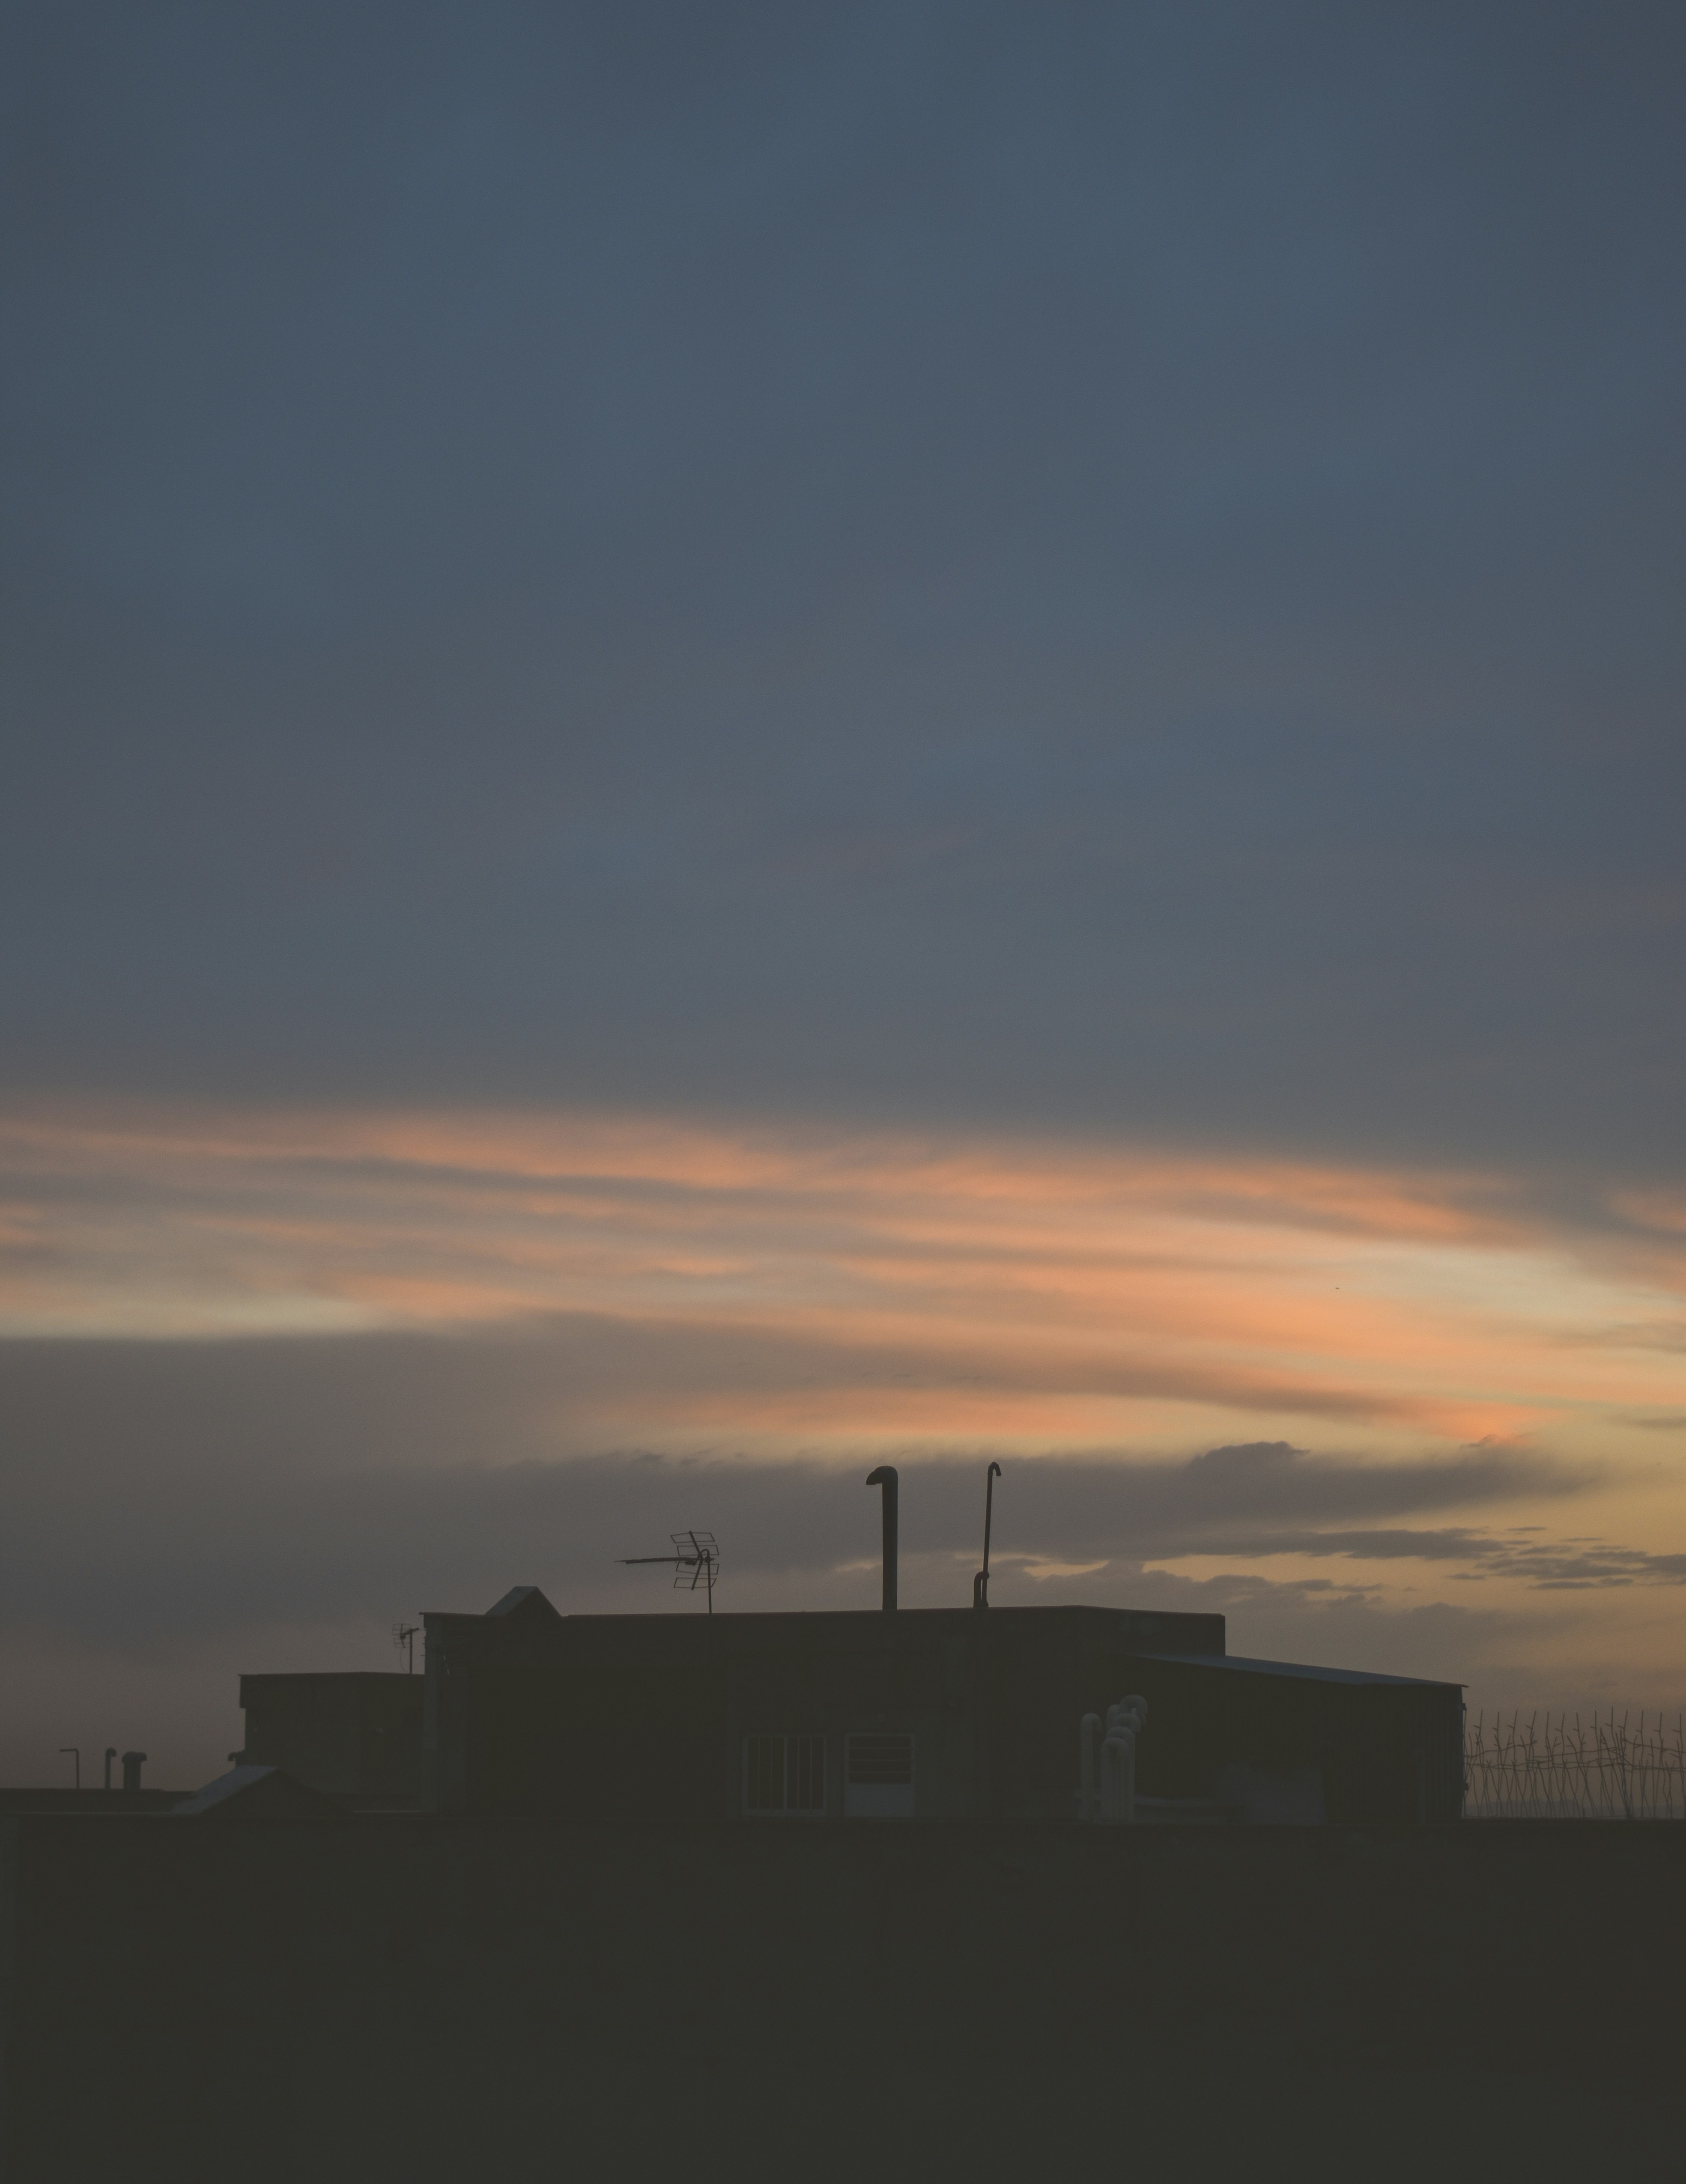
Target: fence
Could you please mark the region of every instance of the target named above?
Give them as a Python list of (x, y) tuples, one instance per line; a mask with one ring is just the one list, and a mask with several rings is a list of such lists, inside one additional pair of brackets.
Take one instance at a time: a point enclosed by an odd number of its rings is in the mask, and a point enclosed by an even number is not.
[(1595, 1717), (1583, 1728), (1579, 1716), (1535, 1714), (1523, 1725), (1519, 1713), (1487, 1724), (1484, 1713), (1465, 1730), (1465, 1817), (1473, 1819), (1686, 1819), (1686, 1716), (1667, 1724), (1661, 1715), (1617, 1716), (1613, 1708), (1606, 1719)]

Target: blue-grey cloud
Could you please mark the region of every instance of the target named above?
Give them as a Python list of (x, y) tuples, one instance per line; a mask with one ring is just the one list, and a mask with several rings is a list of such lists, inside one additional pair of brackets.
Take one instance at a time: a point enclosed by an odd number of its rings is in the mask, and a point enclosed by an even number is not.
[[(659, 1547), (673, 1528), (702, 1524), (721, 1537), (737, 1596), (749, 1606), (854, 1596), (870, 1581), (847, 1573), (876, 1556), (875, 1518), (861, 1465), (633, 1451), (557, 1459), (555, 1422), (574, 1393), (575, 1353), (499, 1336), (0, 1345), (0, 1387), (8, 1423), (0, 1476), (0, 1622), (134, 1641), (291, 1623), (324, 1624), (405, 1606), (469, 1605), (517, 1581), (541, 1581), (567, 1599), (634, 1604), (615, 1557)], [(1465, 1526), (1425, 1531), (1411, 1520), (1468, 1509), (1533, 1511), (1572, 1499), (1588, 1474), (1522, 1448), (1476, 1447), (1453, 1460), (1359, 1461), (1264, 1443), (1128, 1462), (1051, 1455), (1013, 1464), (997, 1496), (996, 1551), (1019, 1597), (1046, 1596), (1038, 1567), (1085, 1567), (1088, 1589), (1139, 1578), (1144, 1564), (1204, 1554), (1251, 1563), (1280, 1554), (1421, 1559), (1556, 1582), (1581, 1568), (1627, 1583), (1661, 1575), (1662, 1559), (1576, 1541), (1569, 1550)], [(902, 1522), (913, 1600), (967, 1597), (980, 1517), (980, 1463), (958, 1448), (941, 1458), (905, 1459)]]
[(1667, 7), (1376, 10), (1177, 3), (1115, 8), (15, 8), (6, 20), (5, 712), (14, 729), (0, 827), (3, 1077), (12, 1085), (570, 1098), (1078, 1123), (1255, 1142), (1678, 1174), (1682, 957), (1680, 675), (1682, 20)]

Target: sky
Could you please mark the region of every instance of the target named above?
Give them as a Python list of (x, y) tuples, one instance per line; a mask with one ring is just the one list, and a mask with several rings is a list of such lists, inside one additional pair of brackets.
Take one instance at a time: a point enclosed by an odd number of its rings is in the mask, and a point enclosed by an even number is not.
[(930, 6), (116, 5), (0, 4), (0, 1779), (56, 1781), (64, 1745), (147, 1749), (150, 1779), (195, 1786), (240, 1741), (240, 1671), (395, 1666), (392, 1624), (538, 1582), (565, 1611), (698, 1612), (633, 1556), (695, 1524), (721, 1539), (720, 1607), (874, 1606), (879, 1462), (901, 1471), (904, 1603), (969, 1602), (987, 1462), (998, 1460), (991, 1598), (1215, 1609), (1236, 1652), (1456, 1680), (1475, 1710), (1686, 1706), (1686, 738), (1683, 18), (1649, 4)]

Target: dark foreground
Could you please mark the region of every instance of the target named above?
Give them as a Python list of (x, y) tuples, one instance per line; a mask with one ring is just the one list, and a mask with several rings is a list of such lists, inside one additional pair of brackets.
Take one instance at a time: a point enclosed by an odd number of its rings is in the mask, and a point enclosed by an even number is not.
[(1097, 2176), (1508, 2177), (1683, 2172), (1686, 2141), (1677, 2091), (1685, 2025), (1686, 1830), (1672, 1825), (1467, 1824), (1393, 1831), (1200, 1828), (1095, 1830), (1067, 1825), (728, 1824), (601, 1829), (363, 1819), (338, 1826), (208, 1825), (162, 1817), (70, 1817), (3, 1821), (5, 2175), (16, 2184), (70, 2179), (432, 2180), (515, 2173), (557, 2178), (1036, 2178), (1092, 2164)]

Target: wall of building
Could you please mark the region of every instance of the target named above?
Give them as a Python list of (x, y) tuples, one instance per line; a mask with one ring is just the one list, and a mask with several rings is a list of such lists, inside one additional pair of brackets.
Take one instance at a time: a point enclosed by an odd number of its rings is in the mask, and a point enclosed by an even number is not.
[(1383, 1679), (1343, 1681), (1277, 1664), (1279, 1673), (1138, 1656), (1116, 1663), (1109, 1681), (1140, 1692), (1148, 1702), (1148, 1723), (1138, 1748), (1138, 1787), (1163, 1798), (1221, 1796), (1238, 1768), (1260, 1780), (1304, 1772), (1315, 1775), (1327, 1819), (1342, 1825), (1455, 1819), (1462, 1808), (1462, 1692), (1457, 1685)]
[(916, 1813), (920, 1819), (1067, 1817), (1075, 1808), (1077, 1724), (1090, 1688), (1121, 1696), (1107, 1681), (1124, 1649), (1223, 1652), (1223, 1618), (1080, 1607), (846, 1613), (560, 1618), (539, 1602), (522, 1618), (428, 1616), (427, 1740), (435, 1802), (444, 1812), (725, 1819), (741, 1810), (745, 1739), (768, 1733), (825, 1739), (828, 1815), (842, 1814), (845, 1740), (852, 1734), (902, 1730), (913, 1737)]
[(1269, 1675), (1225, 1666), (1223, 1619), (1086, 1608), (752, 1615), (562, 1618), (532, 1595), (516, 1616), (427, 1618), (427, 1734), (435, 1808), (453, 1813), (586, 1818), (725, 1819), (743, 1810), (747, 1740), (803, 1738), (823, 1758), (823, 1818), (846, 1811), (846, 1758), (849, 1737), (895, 1732), (912, 1738), (913, 1815), (922, 1820), (1064, 1819), (1075, 1814), (1080, 1719), (1135, 1691), (1149, 1698), (1149, 1721), (1138, 1752), (1138, 1787), (1156, 1798), (1216, 1798), (1237, 1765), (1260, 1780), (1287, 1772), (1310, 1779), (1319, 1808), (1337, 1822), (1371, 1823), (1456, 1818), (1460, 1807), (1460, 1694), (1457, 1687), (1382, 1679), (1343, 1681), (1284, 1668)]
[(248, 1674), (240, 1678), (240, 1702), (246, 1718), (243, 1757), (247, 1763), (280, 1767), (314, 1790), (351, 1801), (377, 1803), (418, 1802), (422, 1793), (423, 1679), (389, 1671)]

